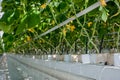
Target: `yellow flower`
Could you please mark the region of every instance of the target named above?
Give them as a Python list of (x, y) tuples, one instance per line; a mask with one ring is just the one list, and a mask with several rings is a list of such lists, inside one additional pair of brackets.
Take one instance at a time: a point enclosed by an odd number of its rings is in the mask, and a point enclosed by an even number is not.
[(45, 40), (42, 39), (38, 41), (41, 43), (45, 43)]
[(53, 19), (51, 24), (54, 25), (55, 23), (55, 21)]
[(46, 8), (46, 4), (45, 3), (40, 6), (43, 10), (44, 9)]
[(64, 36), (66, 36), (66, 32), (67, 32), (65, 28), (64, 27), (63, 31), (62, 31)]
[(27, 30), (31, 32), (34, 33), (34, 29), (32, 28)]
[(70, 29), (71, 26), (70, 25), (66, 25), (66, 28), (69, 29)]
[(73, 23), (73, 21), (69, 21), (72, 23)]
[(73, 32), (75, 28), (75, 26), (73, 25), (71, 26), (70, 27), (70, 31)]
[(24, 44), (25, 43), (28, 41), (24, 40)]
[(90, 27), (93, 23), (92, 22), (88, 22), (88, 27)]
[(101, 6), (103, 6), (103, 7), (107, 5), (105, 0), (100, 0)]
[(31, 41), (31, 40), (30, 36), (27, 36), (27, 41)]
[(42, 40), (39, 40), (40, 43), (42, 43)]

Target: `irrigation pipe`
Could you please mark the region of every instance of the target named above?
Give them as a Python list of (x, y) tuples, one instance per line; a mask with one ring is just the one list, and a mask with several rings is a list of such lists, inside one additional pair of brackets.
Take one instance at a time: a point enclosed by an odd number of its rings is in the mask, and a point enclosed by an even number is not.
[[(95, 3), (82, 11), (73, 16), (74, 17), (69, 18), (61, 23), (52, 28), (38, 36), (33, 39), (34, 40), (35, 40), (41, 37), (46, 35), (51, 32), (61, 27), (74, 20), (77, 18), (78, 18), (91, 11), (95, 9), (101, 5), (99, 1)], [(20, 46), (18, 47), (25, 46), (23, 45), (30, 43), (28, 42), (24, 44), (23, 44)], [(111, 0), (106, 0), (106, 2), (107, 2)]]

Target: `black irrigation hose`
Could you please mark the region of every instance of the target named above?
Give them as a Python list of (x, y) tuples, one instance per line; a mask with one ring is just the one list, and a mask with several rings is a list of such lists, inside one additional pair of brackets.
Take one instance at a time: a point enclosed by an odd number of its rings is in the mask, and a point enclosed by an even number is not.
[[(74, 20), (77, 18), (78, 18), (91, 11), (95, 9), (101, 5), (99, 1), (95, 3), (82, 11), (73, 16), (74, 17), (69, 18), (61, 23), (52, 28), (45, 32), (34, 38), (33, 41), (41, 37), (46, 35), (47, 34), (48, 34), (53, 31), (61, 27)], [(28, 43), (25, 43), (19, 46), (18, 48), (27, 44), (31, 42), (26, 42)], [(106, 2), (110, 1), (111, 0), (106, 0)]]

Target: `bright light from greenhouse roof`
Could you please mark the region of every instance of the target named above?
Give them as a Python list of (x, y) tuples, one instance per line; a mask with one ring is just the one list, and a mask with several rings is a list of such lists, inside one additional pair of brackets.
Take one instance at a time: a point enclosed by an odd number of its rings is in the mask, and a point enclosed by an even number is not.
[(2, 6), (1, 8), (1, 4), (2, 0), (0, 0), (0, 19), (4, 13), (5, 12), (1, 12)]
[(4, 13), (5, 12), (0, 12), (0, 19), (1, 19)]
[(1, 39), (4, 33), (3, 31), (0, 31), (0, 37)]
[[(3, 16), (4, 12), (1, 12), (1, 8), (2, 10), (1, 4), (2, 0), (0, 0), (0, 20), (2, 16)], [(2, 31), (0, 31), (0, 37), (2, 37), (4, 32)]]

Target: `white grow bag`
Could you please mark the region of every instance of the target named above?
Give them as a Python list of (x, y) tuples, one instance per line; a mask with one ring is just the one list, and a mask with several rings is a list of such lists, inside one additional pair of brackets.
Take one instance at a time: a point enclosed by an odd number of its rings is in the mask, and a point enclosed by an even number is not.
[(120, 66), (120, 53), (115, 53), (114, 56), (114, 66)]

